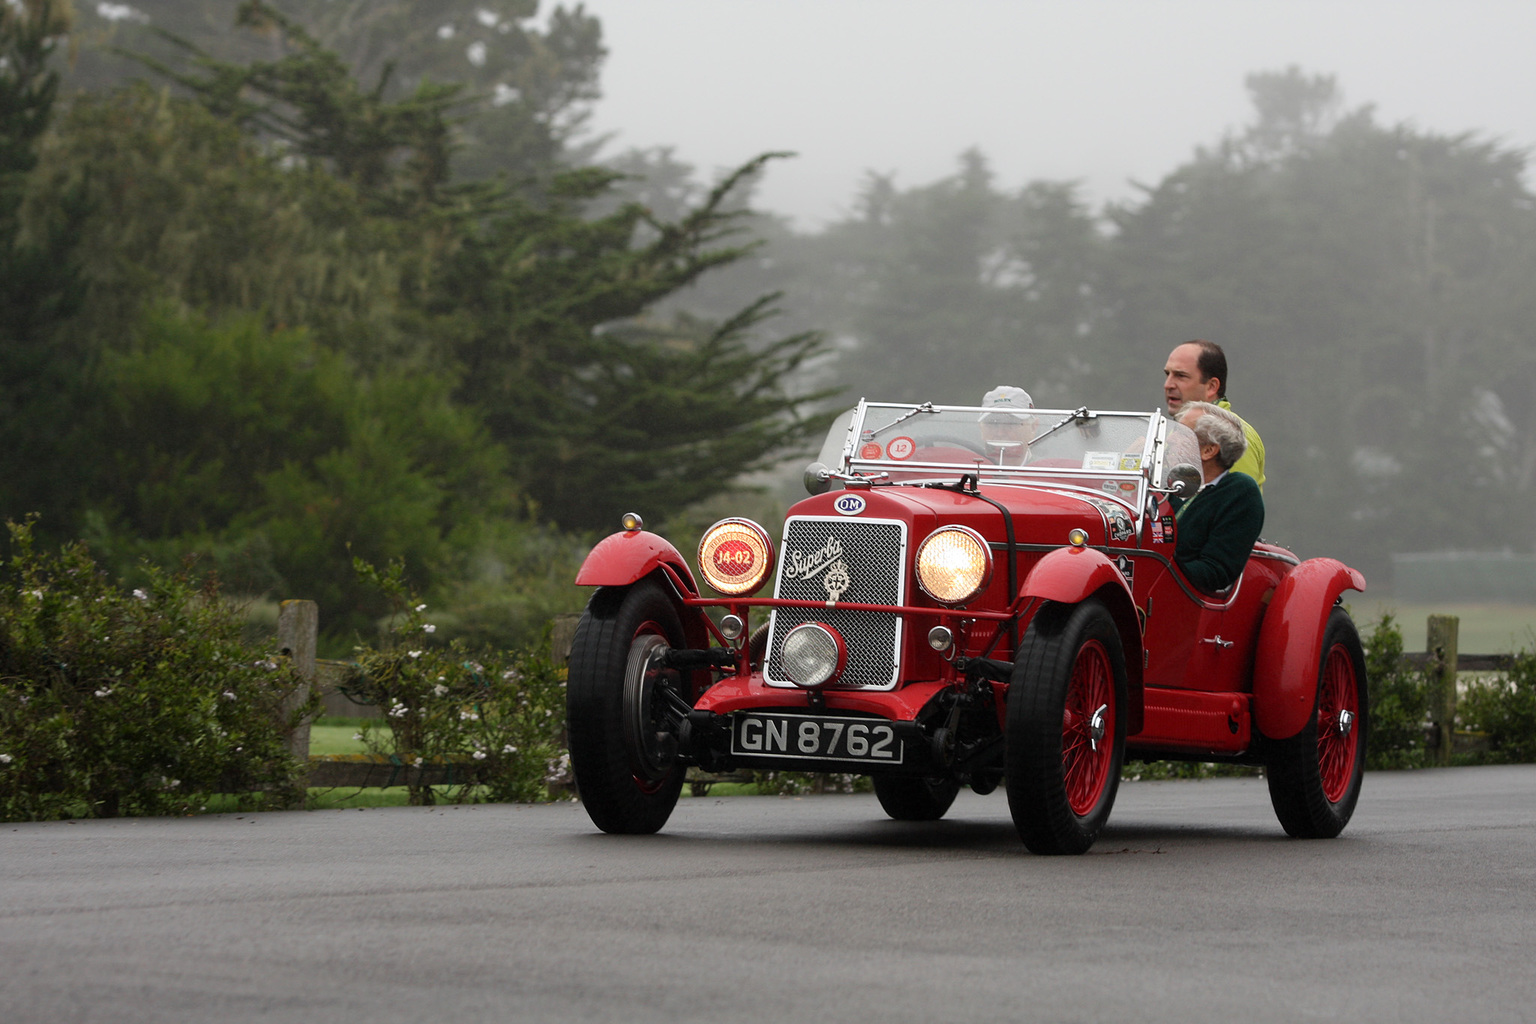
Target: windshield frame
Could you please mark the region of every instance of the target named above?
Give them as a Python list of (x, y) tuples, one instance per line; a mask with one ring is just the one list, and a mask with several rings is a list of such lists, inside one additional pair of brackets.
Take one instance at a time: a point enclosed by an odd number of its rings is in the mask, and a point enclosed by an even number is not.
[[(922, 416), (949, 414), (977, 421), (992, 410), (978, 406), (875, 402), (861, 398), (848, 420), (839, 445), (837, 428), (830, 432), (822, 452), (837, 459), (835, 467), (841, 474), (867, 480), (877, 487), (959, 482), (964, 477), (973, 477), (978, 484), (1039, 487), (1069, 491), (1084, 496), (1115, 501), (1139, 519), (1147, 503), (1154, 481), (1163, 480), (1168, 469), (1168, 417), (1160, 410), (1031, 409), (1029, 414), (1047, 425), (1076, 416), (1086, 423), (1119, 419), (1140, 422), (1141, 449), (1126, 448), (1116, 466), (1087, 468), (1055, 465), (999, 465), (978, 454), (973, 464), (892, 459), (883, 454), (876, 458), (864, 458), (859, 447), (878, 436), (888, 435), (894, 425)], [(1106, 483), (1135, 483), (1134, 493), (1119, 488), (1106, 489)], [(1134, 456), (1136, 468), (1122, 468), (1124, 462)]]

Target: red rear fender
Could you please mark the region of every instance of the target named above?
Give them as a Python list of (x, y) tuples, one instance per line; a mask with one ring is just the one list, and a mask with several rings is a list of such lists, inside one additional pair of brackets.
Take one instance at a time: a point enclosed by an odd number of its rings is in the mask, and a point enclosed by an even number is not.
[(1292, 737), (1307, 724), (1314, 706), (1322, 655), (1321, 644), (1328, 617), (1337, 599), (1347, 590), (1364, 591), (1367, 583), (1361, 573), (1332, 558), (1313, 558), (1301, 563), (1279, 583), (1266, 611), (1256, 650), (1253, 693), (1255, 723), (1264, 736), (1277, 740)]

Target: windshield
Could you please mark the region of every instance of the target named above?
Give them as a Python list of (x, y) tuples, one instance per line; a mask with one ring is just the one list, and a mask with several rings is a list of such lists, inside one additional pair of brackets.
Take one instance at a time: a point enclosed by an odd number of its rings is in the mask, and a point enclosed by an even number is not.
[(971, 407), (862, 402), (836, 421), (821, 452), (823, 464), (840, 472), (872, 477), (876, 484), (954, 481), (962, 474), (973, 474), (985, 482), (1079, 487), (1110, 494), (1139, 510), (1147, 485), (1165, 487), (1169, 469), (1180, 462), (1200, 463), (1192, 432), (1157, 412), (1147, 413), (1033, 409), (1004, 411)]

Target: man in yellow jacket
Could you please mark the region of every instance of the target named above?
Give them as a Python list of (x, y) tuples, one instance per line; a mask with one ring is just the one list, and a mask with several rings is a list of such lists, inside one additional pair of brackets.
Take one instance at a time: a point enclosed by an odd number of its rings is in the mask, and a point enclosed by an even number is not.
[[(1170, 416), (1177, 418), (1187, 402), (1207, 402), (1232, 412), (1226, 397), (1227, 361), (1221, 346), (1209, 341), (1195, 340), (1177, 346), (1170, 355), (1164, 369), (1165, 377), (1164, 394)], [(1253, 478), (1261, 490), (1265, 481), (1265, 456), (1263, 442), (1253, 426), (1239, 417), (1247, 443), (1246, 451), (1231, 468), (1232, 472), (1242, 473)]]

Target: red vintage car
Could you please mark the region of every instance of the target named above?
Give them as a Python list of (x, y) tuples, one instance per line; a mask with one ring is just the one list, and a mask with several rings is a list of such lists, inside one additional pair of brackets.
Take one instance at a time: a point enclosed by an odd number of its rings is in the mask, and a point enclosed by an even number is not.
[(962, 784), (982, 794), (1003, 785), (1019, 836), (1036, 853), (1082, 853), (1108, 820), (1126, 757), (1263, 765), (1279, 823), (1294, 837), (1333, 837), (1350, 819), (1361, 786), (1367, 733), (1367, 681), (1362, 646), (1340, 595), (1366, 587), (1362, 574), (1328, 557), (1303, 561), (1284, 548), (1260, 541), (1240, 578), (1222, 593), (1200, 593), (1173, 561), (1178, 526), (1169, 498), (1198, 482), (1198, 447), (1190, 430), (1160, 413), (1031, 410), (1010, 439), (987, 429), (985, 408), (862, 402), (834, 425), (820, 460), (805, 472), (811, 496), (790, 508), (779, 544), (755, 521), (726, 518), (703, 533), (696, 564), (714, 596), (706, 596), (679, 550), (631, 516), (589, 554), (575, 582), (597, 587), (576, 631), (568, 674), (568, 736), (577, 787), (591, 818), (604, 832), (647, 833), (661, 829), (676, 804), (688, 767), (867, 773), (884, 810), (898, 820), (932, 820), (945, 815)]

